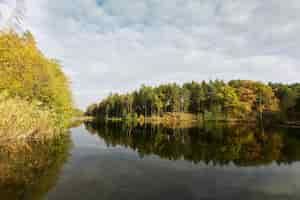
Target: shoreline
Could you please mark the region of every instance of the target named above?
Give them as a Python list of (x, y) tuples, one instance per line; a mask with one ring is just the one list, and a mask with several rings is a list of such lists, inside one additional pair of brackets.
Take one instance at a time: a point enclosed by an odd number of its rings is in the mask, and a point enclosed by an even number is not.
[[(88, 119), (84, 121), (94, 122), (92, 121), (113, 122), (138, 123), (144, 125), (145, 124), (162, 125), (170, 127), (178, 127), (176, 126), (185, 127), (192, 127), (202, 125), (206, 123), (213, 123), (236, 124), (254, 124), (258, 125), (260, 121), (253, 119), (236, 119), (232, 118), (228, 119), (207, 119), (203, 120), (202, 117), (193, 114), (187, 113), (167, 113), (162, 116), (158, 116), (156, 115), (148, 117), (141, 116), (137, 118), (129, 117), (131, 118), (113, 117), (103, 118), (99, 118), (88, 116), (82, 119)], [(295, 128), (300, 129), (300, 122), (286, 121), (287, 122), (275, 123), (274, 122), (274, 126), (282, 127), (287, 128)]]

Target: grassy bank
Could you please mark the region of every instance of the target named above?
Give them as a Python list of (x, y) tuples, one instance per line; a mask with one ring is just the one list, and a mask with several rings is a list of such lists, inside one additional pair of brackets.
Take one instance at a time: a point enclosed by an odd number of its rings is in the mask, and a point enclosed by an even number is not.
[(226, 118), (222, 115), (214, 116), (210, 113), (206, 113), (205, 115), (198, 115), (189, 113), (179, 112), (168, 112), (160, 116), (158, 115), (149, 116), (145, 117), (142, 115), (138, 117), (137, 115), (129, 115), (123, 118), (116, 118), (118, 117), (110, 118), (106, 118), (102, 120), (110, 122), (123, 122), (137, 124), (137, 123), (141, 125), (145, 124), (162, 125), (166, 127), (175, 128), (188, 128), (198, 126), (208, 122), (213, 122), (228, 123), (232, 124), (237, 123), (254, 123), (257, 121), (254, 119), (247, 119), (247, 120), (240, 118), (241, 119), (235, 118)]
[(147, 118), (142, 117), (138, 120), (140, 120), (140, 123), (149, 123), (153, 124), (158, 125), (160, 124), (165, 126), (166, 127), (176, 127), (187, 128), (195, 126), (201, 123), (202, 123), (202, 119), (198, 116), (193, 114), (187, 113), (181, 113), (177, 112), (175, 113), (165, 113), (165, 114), (161, 116), (157, 116), (145, 117)]
[(9, 99), (0, 101), (0, 116), (4, 116), (0, 118), (0, 146), (3, 145), (17, 142), (19, 143), (23, 143), (29, 140), (46, 140), (54, 137), (60, 132), (61, 132), (63, 127), (60, 127), (61, 125), (57, 120), (56, 114), (47, 109), (40, 108), (32, 103), (26, 101), (19, 98), (13, 98)]
[[(254, 117), (246, 119), (240, 118), (236, 118), (230, 117), (226, 118), (222, 115), (214, 116), (210, 113), (203, 115), (198, 115), (189, 113), (177, 112), (164, 113), (160, 116), (156, 115), (144, 117), (143, 115), (139, 116), (135, 114), (129, 115), (123, 118), (119, 117), (95, 118), (87, 116), (88, 120), (84, 120), (84, 122), (100, 122), (100, 124), (104, 122), (124, 122), (125, 124), (134, 125), (134, 126), (139, 125), (151, 124), (152, 125), (161, 125), (168, 128), (188, 128), (201, 126), (205, 126), (208, 124), (228, 124), (232, 125), (237, 124), (246, 124), (251, 125), (249, 124), (256, 125), (261, 123)], [(278, 126), (276, 127), (300, 128), (300, 121), (278, 121), (277, 119), (267, 118), (267, 117), (263, 119), (263, 124), (266, 126), (271, 127)]]

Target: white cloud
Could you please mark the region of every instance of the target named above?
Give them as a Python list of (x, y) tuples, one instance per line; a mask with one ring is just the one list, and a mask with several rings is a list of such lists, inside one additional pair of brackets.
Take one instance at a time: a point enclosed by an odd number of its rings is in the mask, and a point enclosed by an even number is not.
[(142, 83), (155, 84), (171, 81), (183, 82), (183, 81), (219, 78), (227, 80), (237, 78), (270, 81), (279, 81), (290, 82), (299, 81), (300, 73), (299, 61), (300, 55), (300, 11), (300, 2), (296, 0), (285, 1), (275, 0), (263, 1), (257, 0), (113, 0), (27, 0), (28, 16), (27, 21), (30, 28), (34, 33), (42, 50), (52, 57), (60, 59), (72, 80), (76, 98), (81, 107), (107, 95), (111, 91), (126, 91), (136, 88)]
[(25, 0), (0, 0), (0, 29), (3, 30), (8, 30), (13, 29), (18, 32), (22, 33), (24, 30), (23, 31), (24, 23), (24, 16), (26, 9), (25, 4)]

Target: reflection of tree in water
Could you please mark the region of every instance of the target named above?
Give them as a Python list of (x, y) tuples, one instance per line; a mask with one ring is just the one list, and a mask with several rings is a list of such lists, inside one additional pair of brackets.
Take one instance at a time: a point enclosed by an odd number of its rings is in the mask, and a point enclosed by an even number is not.
[(186, 129), (171, 129), (158, 126), (130, 127), (124, 124), (118, 123), (102, 125), (98, 125), (91, 123), (87, 123), (87, 128), (92, 134), (97, 134), (104, 139), (108, 146), (113, 146), (120, 145), (137, 150), (140, 156), (155, 154), (163, 158), (171, 160), (176, 160), (183, 159), (197, 163), (201, 161), (208, 164), (219, 165), (226, 165), (232, 163), (238, 166), (265, 165), (276, 161), (277, 164), (287, 164), (300, 159), (299, 153), (300, 145), (300, 138), (293, 134), (293, 130), (270, 130), (262, 131), (257, 127), (225, 125), (208, 125), (204, 127), (198, 127)]
[(35, 200), (42, 199), (45, 194), (54, 186), (58, 178), (61, 169), (68, 157), (71, 144), (70, 136), (63, 136), (65, 137), (43, 144), (32, 143), (28, 147), (13, 153), (2, 150), (0, 152), (0, 195), (1, 199), (9, 200), (20, 199), (26, 199)]

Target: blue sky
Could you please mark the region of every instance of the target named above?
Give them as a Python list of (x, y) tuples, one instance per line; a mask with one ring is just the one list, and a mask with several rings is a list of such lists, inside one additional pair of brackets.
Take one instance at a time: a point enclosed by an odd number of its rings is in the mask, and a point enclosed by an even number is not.
[[(285, 1), (279, 0), (50, 0), (26, 0), (26, 10), (25, 27), (33, 32), (37, 39), (39, 47), (49, 56), (60, 60), (71, 80), (76, 102), (82, 108), (91, 103), (101, 99), (111, 92), (124, 92), (138, 88), (141, 83), (156, 85), (162, 83), (175, 81), (179, 83), (194, 80), (198, 81), (212, 79), (251, 79), (265, 81), (295, 82), (300, 80), (300, 22), (300, 0), (294, 0)], [(3, 6), (7, 0), (0, 0), (0, 11), (8, 10)]]

